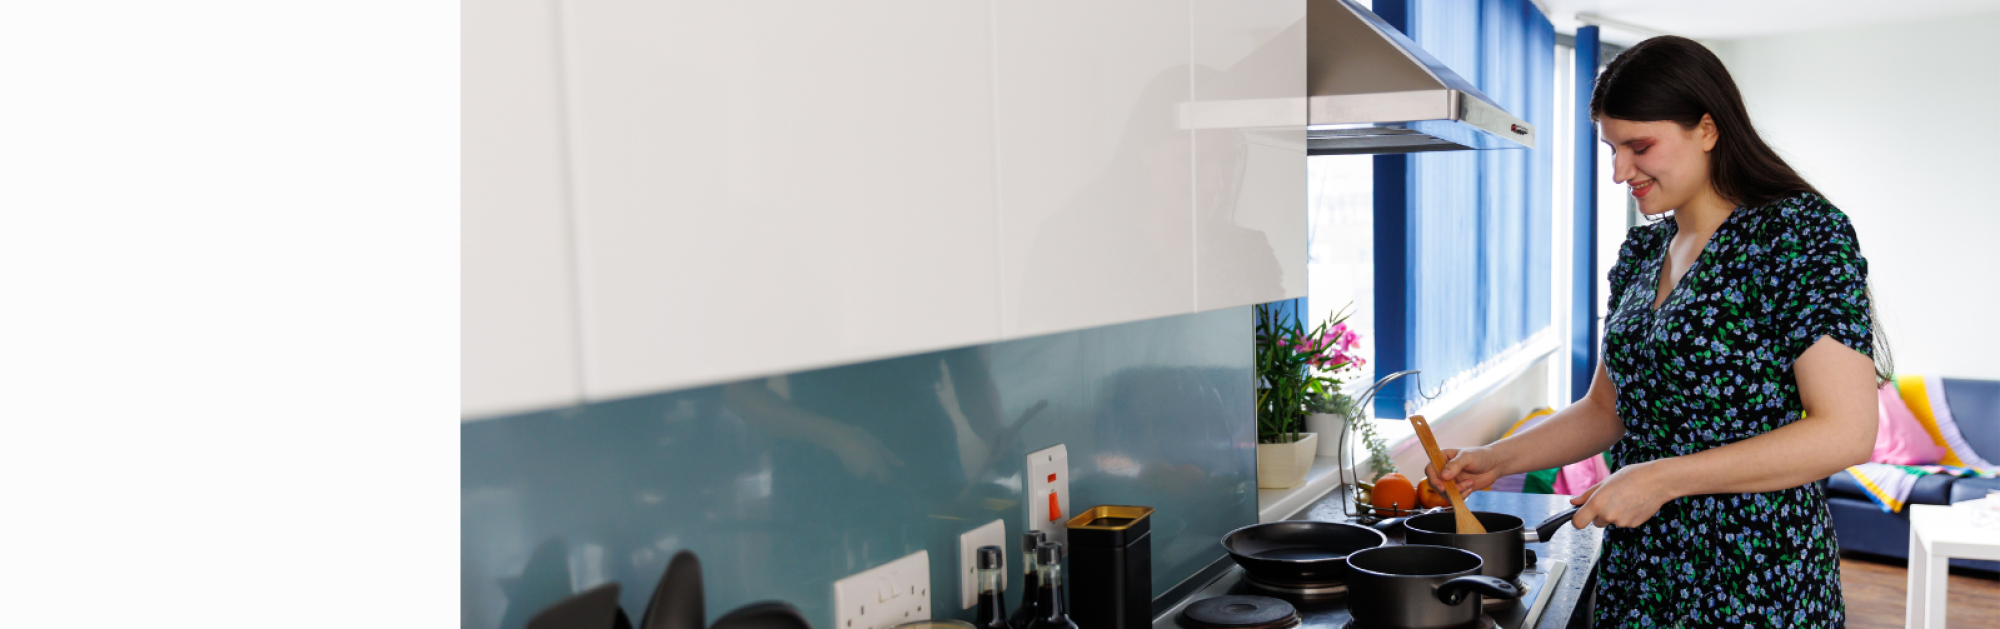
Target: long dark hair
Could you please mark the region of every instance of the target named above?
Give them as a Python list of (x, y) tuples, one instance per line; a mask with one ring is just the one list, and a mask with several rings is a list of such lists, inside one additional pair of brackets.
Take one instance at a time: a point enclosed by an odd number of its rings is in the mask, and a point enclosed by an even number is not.
[[(1591, 97), (1590, 114), (1594, 121), (1607, 117), (1637, 122), (1672, 121), (1685, 129), (1694, 129), (1706, 114), (1719, 132), (1716, 145), (1710, 153), (1709, 175), (1717, 194), (1745, 209), (1758, 208), (1805, 192), (1825, 198), (1760, 138), (1750, 120), (1740, 92), (1722, 61), (1703, 45), (1681, 36), (1656, 36), (1643, 41), (1613, 58), (1598, 78)], [(1893, 374), (1893, 362), (1871, 289), (1866, 289), (1873, 335), (1873, 356), (1879, 381), (1888, 381)]]
[(1693, 40), (1675, 36), (1659, 36), (1645, 40), (1613, 58), (1597, 81), (1592, 95), (1590, 113), (1593, 121), (1608, 117), (1637, 122), (1673, 121), (1685, 129), (1695, 128), (1705, 114), (1711, 118), (1718, 131), (1717, 143), (1711, 154), (1710, 177), (1719, 195), (1746, 208), (1755, 208), (1802, 193), (1820, 194), (1760, 138), (1752, 125), (1739, 90), (1722, 62), (1710, 50)]

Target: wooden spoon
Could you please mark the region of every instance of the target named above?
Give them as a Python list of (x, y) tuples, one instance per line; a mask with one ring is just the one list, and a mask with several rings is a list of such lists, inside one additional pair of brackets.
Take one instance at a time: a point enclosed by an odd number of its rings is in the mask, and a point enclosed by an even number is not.
[[(1444, 489), (1453, 507), (1455, 515), (1456, 532), (1462, 534), (1487, 532), (1466, 504), (1458, 488), (1454, 482), (1441, 479), (1428, 479)], [(1443, 471), (1446, 462), (1436, 441), (1425, 419), (1420, 415), (1412, 415), (1409, 419), (1435, 470)]]

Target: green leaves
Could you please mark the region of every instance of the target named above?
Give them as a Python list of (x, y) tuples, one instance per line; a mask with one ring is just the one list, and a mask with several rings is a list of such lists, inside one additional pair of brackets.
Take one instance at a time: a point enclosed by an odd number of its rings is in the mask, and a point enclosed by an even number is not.
[(1340, 380), (1326, 375), (1347, 366), (1346, 362), (1331, 365), (1326, 369), (1316, 369), (1310, 362), (1317, 353), (1311, 348), (1322, 347), (1329, 327), (1343, 323), (1350, 315), (1344, 307), (1308, 333), (1294, 311), (1280, 309), (1269, 303), (1255, 306), (1255, 365), (1258, 378), (1257, 412), (1259, 441), (1265, 443), (1290, 443), (1296, 441), (1315, 400), (1328, 400), (1340, 394)]

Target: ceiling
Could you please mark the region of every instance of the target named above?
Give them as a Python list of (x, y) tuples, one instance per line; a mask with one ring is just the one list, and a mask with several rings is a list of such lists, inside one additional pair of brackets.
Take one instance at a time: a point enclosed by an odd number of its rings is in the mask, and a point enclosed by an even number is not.
[(2000, 12), (2000, 0), (1901, 0), (1894, 3), (1872, 0), (1533, 0), (1550, 18), (1559, 32), (1572, 33), (1582, 24), (1599, 24), (1604, 40), (1626, 46), (1655, 34), (1674, 34), (1702, 40), (1720, 40), (1994, 12)]

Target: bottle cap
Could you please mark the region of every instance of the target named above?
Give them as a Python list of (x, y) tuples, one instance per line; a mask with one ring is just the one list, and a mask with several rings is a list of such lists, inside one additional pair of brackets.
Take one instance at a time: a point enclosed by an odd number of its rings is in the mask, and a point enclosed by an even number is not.
[(1036, 548), (1036, 556), (1038, 565), (1058, 565), (1062, 559), (1063, 545), (1058, 542), (1045, 542)]
[(1000, 569), (1003, 563), (1002, 550), (999, 546), (988, 545), (979, 547), (976, 552), (977, 556), (977, 568), (984, 570)]
[(1032, 531), (1023, 534), (1022, 539), (1022, 546), (1023, 552), (1033, 552), (1036, 547), (1046, 540), (1046, 533), (1042, 531)]

